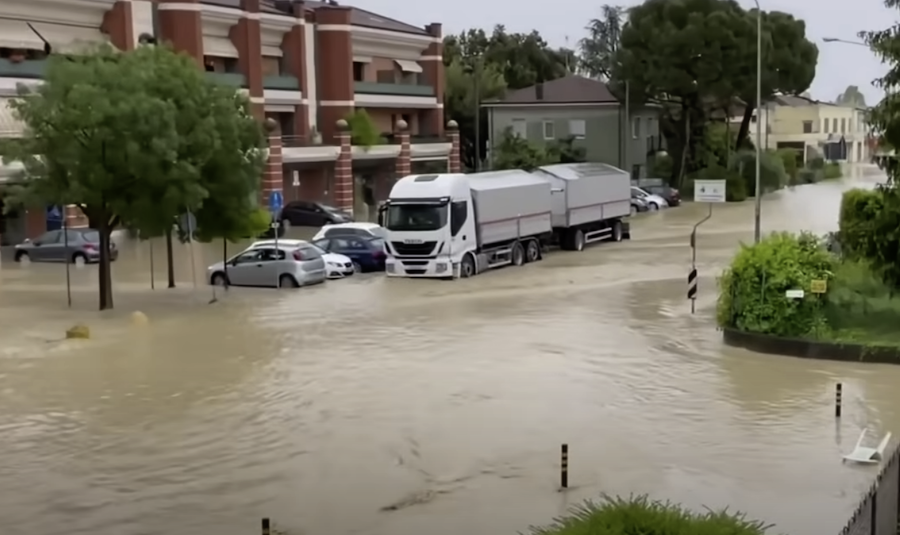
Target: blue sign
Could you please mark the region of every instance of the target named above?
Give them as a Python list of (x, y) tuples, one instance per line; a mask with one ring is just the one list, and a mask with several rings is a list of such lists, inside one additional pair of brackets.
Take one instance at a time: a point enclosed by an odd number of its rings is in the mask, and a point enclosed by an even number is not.
[(47, 230), (58, 230), (62, 227), (63, 217), (63, 212), (61, 207), (54, 205), (46, 207), (46, 224)]
[(281, 192), (277, 191), (272, 191), (269, 195), (269, 208), (271, 212), (276, 213), (282, 209), (283, 205), (283, 197)]

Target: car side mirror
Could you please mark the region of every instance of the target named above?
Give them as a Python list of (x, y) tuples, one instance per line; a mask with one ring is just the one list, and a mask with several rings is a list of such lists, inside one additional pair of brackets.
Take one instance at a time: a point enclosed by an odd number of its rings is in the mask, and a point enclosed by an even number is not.
[(29, 238), (25, 238), (27, 239), (24, 239), (23, 243), (29, 244), (27, 243), (32, 243), (32, 240)]

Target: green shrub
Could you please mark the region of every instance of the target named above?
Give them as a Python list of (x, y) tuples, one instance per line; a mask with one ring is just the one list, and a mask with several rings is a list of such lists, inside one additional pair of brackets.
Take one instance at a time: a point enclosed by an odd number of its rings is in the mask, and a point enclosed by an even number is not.
[[(762, 153), (760, 164), (760, 181), (764, 192), (777, 190), (783, 188), (788, 182), (781, 158), (771, 150)], [(739, 174), (744, 179), (747, 196), (755, 196), (755, 152), (749, 151), (740, 151), (732, 156), (729, 169)]]
[(650, 158), (649, 164), (648, 166), (649, 176), (653, 178), (663, 178), (667, 180), (672, 176), (673, 161), (670, 155), (666, 154), (656, 154)]
[(829, 280), (837, 258), (828, 253), (816, 237), (809, 234), (794, 235), (786, 233), (774, 233), (752, 246), (743, 245), (728, 269), (724, 271), (719, 281), (720, 292), (717, 307), (717, 321), (720, 326), (779, 336), (800, 337), (822, 328), (824, 321), (820, 301), (813, 299), (787, 299), (785, 293), (789, 290), (802, 289), (808, 291), (812, 280)]
[(900, 300), (866, 262), (858, 261), (846, 261), (838, 265), (830, 282), (826, 297), (825, 316), (835, 338), (874, 342), (882, 340), (900, 341)]
[(779, 158), (781, 159), (788, 181), (796, 180), (799, 170), (800, 172), (798, 161), (799, 150), (790, 148), (783, 148), (775, 151)]
[(351, 136), (351, 142), (355, 145), (361, 146), (366, 148), (383, 143), (384, 139), (371, 118), (368, 114), (365, 109), (358, 109), (349, 114), (345, 119), (348, 124)]
[(817, 172), (814, 170), (805, 168), (798, 171), (796, 177), (793, 182), (794, 185), (798, 185), (809, 184), (814, 183), (819, 181)]
[(842, 197), (839, 215), (839, 240), (842, 252), (845, 256), (856, 259), (867, 258), (871, 259), (876, 250), (876, 220), (883, 210), (884, 206), (881, 192), (874, 190), (853, 189), (845, 192)]
[(604, 496), (599, 502), (588, 502), (574, 508), (569, 514), (556, 519), (549, 526), (533, 527), (529, 530), (532, 535), (754, 535), (763, 535), (770, 526), (758, 521), (750, 520), (740, 513), (730, 513), (726, 510), (695, 513), (679, 505), (666, 502), (652, 501), (645, 496), (622, 498), (613, 498)]
[(820, 170), (824, 169), (825, 165), (825, 160), (821, 157), (815, 157), (807, 160), (807, 167), (813, 170)]
[(839, 163), (835, 162), (828, 162), (824, 168), (824, 179), (834, 179), (842, 177), (842, 171)]

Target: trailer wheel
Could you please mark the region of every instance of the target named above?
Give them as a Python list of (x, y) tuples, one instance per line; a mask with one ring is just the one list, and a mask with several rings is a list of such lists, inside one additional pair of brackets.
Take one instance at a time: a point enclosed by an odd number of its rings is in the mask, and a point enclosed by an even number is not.
[(539, 261), (541, 258), (541, 253), (540, 246), (538, 241), (533, 239), (528, 241), (526, 245), (525, 252), (525, 259), (526, 263), (529, 263)]
[(619, 221), (614, 221), (613, 226), (612, 233), (613, 241), (617, 242), (621, 242), (623, 238), (623, 234), (622, 223)]
[(475, 263), (471, 254), (466, 254), (462, 259), (460, 266), (460, 278), (467, 278), (471, 277), (475, 275)]
[(518, 242), (513, 245), (511, 255), (511, 261), (514, 266), (520, 266), (524, 265), (525, 261), (525, 252), (524, 248), (520, 242)]
[(583, 251), (585, 244), (584, 233), (580, 229), (575, 231), (574, 236), (574, 251)]

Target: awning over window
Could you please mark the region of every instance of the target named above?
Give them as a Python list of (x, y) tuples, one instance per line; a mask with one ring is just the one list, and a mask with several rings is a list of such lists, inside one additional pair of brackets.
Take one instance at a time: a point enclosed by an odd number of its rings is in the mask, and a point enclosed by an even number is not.
[(397, 65), (403, 72), (412, 73), (422, 73), (423, 71), (422, 67), (420, 66), (418, 62), (405, 60), (394, 60)]
[(261, 55), (264, 57), (283, 57), (283, 50), (278, 46), (262, 45), (261, 50)]
[(369, 63), (373, 62), (371, 57), (361, 56), (353, 56), (353, 62), (356, 63)]
[(21, 137), (24, 131), (24, 124), (18, 120), (9, 104), (10, 99), (6, 98), (0, 98), (0, 138), (14, 138)]
[(237, 49), (229, 38), (225, 37), (218, 37), (203, 35), (203, 41), (204, 55), (209, 56), (227, 58), (238, 58), (239, 56)]
[(40, 51), (44, 50), (44, 41), (29, 26), (27, 22), (7, 19), (0, 19), (0, 47), (5, 48), (24, 50), (36, 50)]
[(84, 27), (42, 23), (32, 23), (32, 27), (46, 42), (50, 44), (52, 53), (67, 54), (77, 54), (99, 44), (109, 43), (109, 38), (97, 28)]

